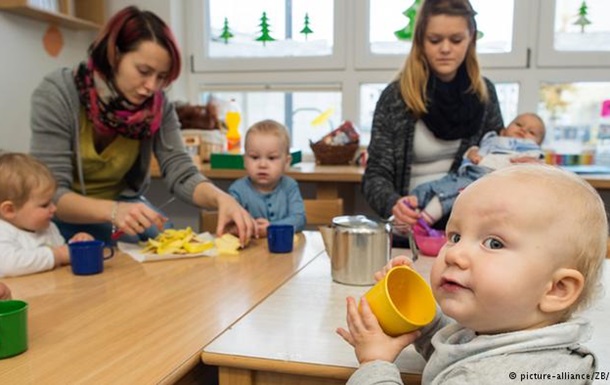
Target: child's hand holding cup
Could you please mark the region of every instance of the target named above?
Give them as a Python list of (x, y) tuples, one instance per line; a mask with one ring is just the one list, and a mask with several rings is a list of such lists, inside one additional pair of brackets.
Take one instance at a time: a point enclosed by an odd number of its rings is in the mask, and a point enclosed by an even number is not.
[(398, 263), (392, 260), (388, 266), (392, 266), (385, 275), (381, 272), (375, 276), (380, 279), (364, 296), (383, 330), (387, 335), (396, 336), (419, 329), (432, 321), (436, 312), (436, 304), (430, 287), (423, 277), (408, 265)]

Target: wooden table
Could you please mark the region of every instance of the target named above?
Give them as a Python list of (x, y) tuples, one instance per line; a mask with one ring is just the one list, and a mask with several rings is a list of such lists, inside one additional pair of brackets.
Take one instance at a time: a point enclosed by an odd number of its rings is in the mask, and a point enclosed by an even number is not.
[(597, 190), (610, 190), (610, 174), (590, 174), (586, 175), (582, 175), (583, 178)]
[[(219, 366), (220, 385), (298, 384), (302, 385), (325, 384), (343, 384), (358, 365), (352, 348), (335, 333), (336, 326), (345, 326), (345, 297), (349, 295), (359, 297), (369, 288), (336, 284), (331, 281), (329, 259), (323, 254), (310, 263), (283, 286), (205, 348), (201, 356), (204, 363)], [(586, 316), (592, 320), (595, 328), (592, 340), (587, 345), (598, 354), (598, 371), (610, 371), (610, 330), (607, 326), (607, 321), (610, 317), (610, 298), (607, 293), (603, 300), (587, 312)], [(405, 381), (410, 384), (419, 383), (424, 361), (410, 345), (398, 358), (397, 363)], [(434, 258), (421, 257), (414, 266), (427, 278)], [(610, 261), (605, 261), (604, 286), (610, 288)]]
[(158, 262), (139, 263), (121, 252), (107, 263), (102, 274), (90, 276), (76, 276), (66, 267), (35, 275), (4, 279), (11, 289), (14, 297), (29, 302), (29, 350), (18, 356), (0, 361), (0, 384), (167, 384), (176, 382), (200, 363), (200, 353), (204, 346), (270, 294), (324, 250), (319, 232), (308, 232), (301, 234), (291, 254), (269, 254), (264, 240), (255, 241), (237, 256), (202, 257)]
[[(318, 165), (312, 162), (301, 162), (289, 168), (285, 174), (300, 182), (311, 182), (316, 184), (316, 197), (319, 199), (332, 199), (340, 197), (340, 186), (343, 184), (360, 184), (364, 171), (364, 167), (349, 165)], [(227, 169), (211, 169), (210, 164), (207, 163), (202, 166), (201, 171), (205, 176), (213, 180), (232, 180), (237, 179), (246, 175), (245, 170)]]

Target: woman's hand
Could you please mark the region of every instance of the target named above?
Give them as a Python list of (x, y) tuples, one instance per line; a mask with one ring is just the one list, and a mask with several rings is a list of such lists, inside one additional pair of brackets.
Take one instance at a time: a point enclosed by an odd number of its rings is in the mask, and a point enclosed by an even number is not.
[(152, 226), (156, 226), (161, 232), (164, 224), (168, 219), (164, 216), (143, 203), (120, 202), (116, 202), (116, 212), (114, 218), (113, 225), (119, 230), (129, 235), (136, 235), (141, 233)]
[(392, 209), (392, 214), (394, 217), (394, 223), (399, 229), (402, 225), (406, 225), (410, 226), (414, 224), (420, 216), (419, 212), (414, 209), (418, 206), (417, 197), (413, 196), (407, 196), (397, 200), (395, 204)]
[(376, 360), (381, 360), (389, 362), (394, 362), (402, 350), (411, 343), (419, 336), (420, 332), (417, 331), (394, 337), (389, 336), (384, 333), (364, 297), (360, 299), (360, 312), (353, 297), (347, 297), (347, 320), (348, 330), (339, 327), (336, 331), (344, 340), (354, 347), (356, 356), (360, 364), (362, 364)]
[(226, 228), (233, 225), (237, 228), (237, 233), (240, 239), (241, 246), (243, 247), (248, 244), (251, 238), (257, 234), (257, 225), (255, 221), (251, 216), (233, 197), (228, 194), (221, 192), (218, 196), (217, 200), (218, 204), (218, 223), (216, 232), (217, 236), (220, 236), (224, 233)]

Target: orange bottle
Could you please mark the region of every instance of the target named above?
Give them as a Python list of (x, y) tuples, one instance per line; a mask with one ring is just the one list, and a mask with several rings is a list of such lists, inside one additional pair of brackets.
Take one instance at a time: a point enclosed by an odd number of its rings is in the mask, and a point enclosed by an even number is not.
[(227, 148), (228, 152), (239, 152), (241, 148), (241, 136), (239, 130), (241, 119), (241, 114), (239, 108), (234, 99), (231, 99), (229, 108), (225, 115), (225, 123), (228, 130), (226, 135), (227, 141)]

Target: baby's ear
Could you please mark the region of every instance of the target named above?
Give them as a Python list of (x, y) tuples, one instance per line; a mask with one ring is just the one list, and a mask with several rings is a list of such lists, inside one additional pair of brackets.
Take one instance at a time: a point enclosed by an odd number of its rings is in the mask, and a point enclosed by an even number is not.
[(286, 170), (290, 167), (292, 159), (292, 156), (289, 154), (286, 158), (285, 168)]
[(582, 274), (578, 270), (567, 268), (561, 268), (556, 271), (553, 276), (548, 289), (540, 301), (539, 307), (542, 312), (548, 313), (552, 313), (564, 311), (577, 301), (583, 289), (585, 280)]
[(0, 217), (10, 219), (15, 215), (16, 210), (15, 206), (13, 202), (9, 200), (5, 200), (5, 201), (0, 202)]

